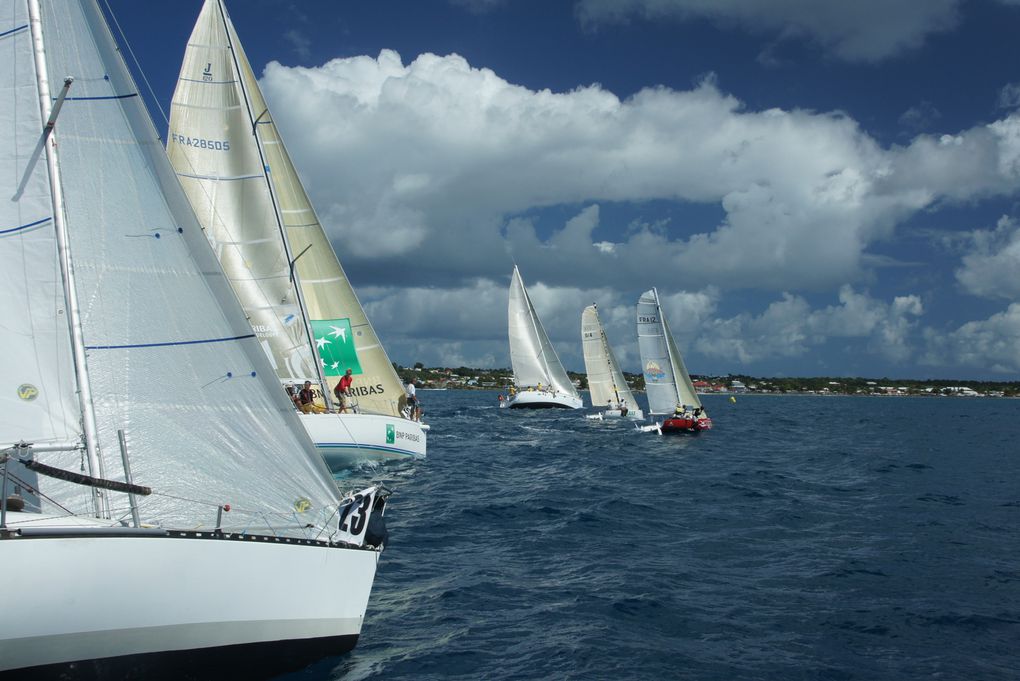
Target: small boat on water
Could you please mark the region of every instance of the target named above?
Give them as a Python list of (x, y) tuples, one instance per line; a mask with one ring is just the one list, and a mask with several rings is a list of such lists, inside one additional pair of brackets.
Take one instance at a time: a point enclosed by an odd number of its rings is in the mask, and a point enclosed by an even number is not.
[(510, 352), (515, 386), (505, 403), (511, 409), (532, 409), (559, 408), (578, 409), (583, 407), (583, 402), (557, 355), (533, 306), (516, 265), (513, 271), (509, 295), (508, 317)]
[(664, 416), (657, 429), (663, 434), (695, 433), (712, 428), (712, 423), (700, 401), (660, 306), (655, 288), (641, 295), (636, 307), (638, 341), (649, 404), (650, 416)]
[(614, 353), (609, 343), (599, 317), (596, 304), (584, 308), (581, 319), (581, 330), (583, 354), (591, 399), (593, 407), (607, 406), (601, 413), (604, 417), (643, 419), (644, 415), (636, 401), (624, 377)]
[[(299, 417), (329, 466), (338, 471), (363, 461), (426, 457), (426, 427), (414, 417), (403, 386), (338, 259), (297, 174), (222, 0), (206, 0), (188, 43), (172, 103), (167, 152), (195, 212), (283, 387), (310, 382), (321, 408)], [(338, 413), (333, 391), (349, 369), (353, 380), (343, 413)]]
[(344, 500), (283, 391), (168, 162), (144, 103), (95, 0), (0, 0), (0, 266), (4, 350), (0, 355), (0, 563), (5, 567), (0, 624), (0, 677), (5, 679), (232, 678), (272, 675), (348, 650), (358, 641), (385, 535), (381, 520), (386, 494), (375, 486)]

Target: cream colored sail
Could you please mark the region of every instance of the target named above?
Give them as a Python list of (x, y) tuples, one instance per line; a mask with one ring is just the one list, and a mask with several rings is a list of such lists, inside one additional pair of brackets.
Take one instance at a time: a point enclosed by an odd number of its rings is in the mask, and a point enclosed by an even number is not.
[(622, 403), (632, 412), (637, 412), (639, 407), (623, 375), (618, 362), (609, 344), (595, 304), (584, 308), (581, 324), (582, 346), (592, 405), (597, 407), (604, 406), (615, 407)]
[[(304, 343), (290, 336), (270, 354), (277, 357), (288, 348), (295, 356), (314, 346), (319, 372), (331, 390), (348, 367), (354, 375), (353, 390), (360, 410), (397, 416), (406, 399), (403, 387), (338, 260), (296, 173), (227, 13), (219, 0), (207, 0), (190, 39), (174, 99), (168, 151), (203, 221), (210, 222), (215, 211), (220, 222), (227, 224), (239, 248), (239, 264), (252, 266), (257, 262), (246, 253), (277, 250), (275, 257), (265, 256), (271, 281), (277, 286), (267, 295), (265, 279), (259, 293), (245, 300), (255, 286), (238, 289), (238, 296), (251, 308), (284, 299), (305, 315), (301, 323), (286, 328), (301, 332)], [(226, 211), (209, 209), (221, 193), (231, 194)], [(289, 296), (292, 263), (297, 290)], [(290, 311), (275, 310), (276, 318), (289, 319)], [(245, 211), (252, 219), (237, 219)]]

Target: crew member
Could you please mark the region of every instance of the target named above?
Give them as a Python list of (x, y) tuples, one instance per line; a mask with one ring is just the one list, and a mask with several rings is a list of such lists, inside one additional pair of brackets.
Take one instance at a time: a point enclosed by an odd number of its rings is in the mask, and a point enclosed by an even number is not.
[(334, 389), (334, 393), (337, 400), (338, 410), (341, 413), (346, 413), (348, 401), (351, 395), (351, 387), (353, 380), (352, 369), (348, 368), (337, 384)]
[(312, 388), (311, 381), (305, 381), (303, 389), (299, 393), (300, 410), (304, 413), (325, 413), (325, 408), (315, 403), (315, 394)]

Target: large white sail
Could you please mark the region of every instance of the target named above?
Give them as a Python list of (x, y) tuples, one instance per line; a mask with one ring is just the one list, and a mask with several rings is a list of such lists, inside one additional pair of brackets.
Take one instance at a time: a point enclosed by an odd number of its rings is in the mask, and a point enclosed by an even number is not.
[(70, 443), (80, 440), (82, 431), (68, 325), (55, 232), (46, 158), (41, 141), (43, 128), (26, 2), (5, 3), (0, 28), (0, 66), (5, 73), (0, 82), (0, 291), (0, 333), (3, 339), (0, 370), (0, 448), (23, 440), (35, 443)]
[(594, 304), (585, 308), (582, 313), (581, 324), (582, 346), (591, 399), (593, 406), (614, 406), (623, 403), (631, 413), (640, 410), (628, 385), (613, 351), (609, 344), (598, 314), (597, 308)]
[(517, 267), (515, 266), (510, 287), (508, 313), (510, 351), (515, 381), (518, 387), (535, 387), (541, 385), (578, 398), (578, 393), (570, 380), (557, 355), (531, 302)]
[[(306, 536), (332, 517), (337, 497), (335, 484), (305, 434), (225, 278), (164, 153), (158, 135), (94, 0), (55, 0), (41, 6), (47, 69), (52, 79), (74, 76), (75, 81), (56, 125), (69, 249), (76, 277), (90, 385), (95, 401), (98, 452), (108, 478), (123, 479), (116, 431), (125, 429), (134, 482), (152, 487), (154, 494), (139, 500), (142, 521), (155, 520), (168, 527), (202, 528), (215, 526), (217, 506), (230, 503), (232, 510), (224, 519), (224, 527), (273, 528), (279, 533)], [(0, 149), (30, 150), (41, 134), (36, 117), (13, 129), (3, 128)], [(16, 200), (23, 216), (38, 210), (26, 193)], [(60, 318), (60, 308), (43, 306), (32, 313)], [(32, 82), (32, 73), (15, 73), (19, 85)], [(28, 35), (14, 34), (9, 40), (29, 41)], [(0, 270), (18, 265), (5, 259)], [(71, 511), (88, 510), (73, 504)]]
[(701, 402), (696, 393), (660, 307), (656, 289), (652, 289), (642, 294), (637, 304), (637, 327), (639, 346), (649, 405), (650, 414), (671, 414), (678, 405), (701, 407)]
[[(402, 384), (354, 292), (302, 186), (221, 0), (206, 0), (190, 39), (172, 106), (168, 151), (187, 193), (217, 247), (217, 252), (249, 314), (264, 308), (266, 313), (251, 317), (257, 331), (265, 324), (266, 337), (281, 380), (297, 377), (285, 357), (300, 356), (303, 373), (313, 344), (322, 375), (331, 389), (349, 367), (354, 375), (353, 391), (361, 411), (398, 416), (406, 399)], [(308, 323), (301, 316), (298, 303), (303, 303)], [(290, 262), (295, 258), (294, 275), (291, 279)]]

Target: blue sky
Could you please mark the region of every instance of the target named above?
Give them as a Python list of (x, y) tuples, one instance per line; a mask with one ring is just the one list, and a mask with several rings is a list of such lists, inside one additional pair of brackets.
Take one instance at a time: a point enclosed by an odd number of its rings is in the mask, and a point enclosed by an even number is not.
[[(767, 3), (744, 0), (458, 0), (423, 2), (301, 2), (236, 0), (226, 4), (299, 171), (340, 256), (392, 358), (402, 364), (507, 366), (506, 305), (510, 270), (516, 260), (546, 327), (568, 369), (582, 370), (578, 320), (584, 305), (597, 302), (624, 368), (638, 370), (633, 306), (641, 292), (656, 285), (690, 370), (700, 374), (849, 375), (1017, 380), (1020, 370), (1020, 141), (1020, 0), (777, 0)], [(167, 109), (188, 35), (202, 3), (196, 0), (161, 3), (108, 0), (162, 107)]]

